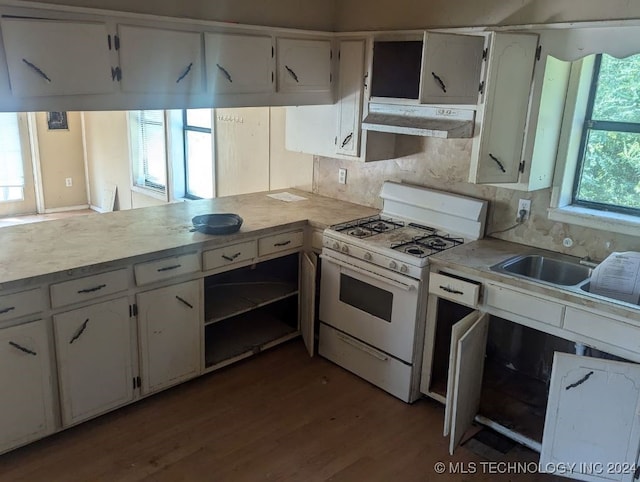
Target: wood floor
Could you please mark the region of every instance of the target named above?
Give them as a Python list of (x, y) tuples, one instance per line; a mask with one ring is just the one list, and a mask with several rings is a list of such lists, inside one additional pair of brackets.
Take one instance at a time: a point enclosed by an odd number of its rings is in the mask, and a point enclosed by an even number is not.
[[(509, 480), (559, 480), (547, 475), (531, 474), (498, 475), (484, 472), (478, 464), (475, 474), (435, 474), (435, 462), (480, 462), (486, 460), (463, 446), (452, 457), (447, 454), (447, 439), (442, 437), (443, 406), (426, 399), (409, 406), (322, 358), (309, 358), (298, 339), (238, 364), (189, 382), (22, 448), (0, 456), (0, 481), (65, 481), (329, 481), (394, 481), (467, 480), (480, 481)], [(537, 461), (537, 455), (517, 445), (498, 461)]]

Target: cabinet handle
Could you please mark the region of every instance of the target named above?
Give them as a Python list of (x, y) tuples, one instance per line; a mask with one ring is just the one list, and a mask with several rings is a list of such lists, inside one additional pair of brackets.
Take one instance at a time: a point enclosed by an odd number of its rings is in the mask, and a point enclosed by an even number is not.
[(346, 136), (341, 145), (341, 148), (344, 148), (349, 142), (353, 136), (353, 132), (350, 133), (350, 134)]
[(241, 252), (238, 252), (230, 256), (228, 256), (223, 254), (222, 257), (224, 259), (228, 261), (232, 261), (236, 259), (237, 257), (241, 255)]
[(433, 72), (432, 71), (432, 75), (433, 77), (439, 85), (443, 92), (446, 93), (446, 87), (443, 81), (442, 80), (438, 75)]
[(193, 64), (193, 62), (191, 62), (187, 67), (184, 72), (180, 75), (176, 81), (176, 83), (178, 83), (182, 81), (190, 72), (192, 68)]
[(71, 344), (79, 338), (83, 333), (85, 331), (89, 321), (88, 317), (83, 323), (77, 332), (71, 339), (69, 343)]
[(367, 82), (368, 76), (369, 75), (368, 72), (364, 74), (363, 81), (363, 86), (365, 90), (368, 88)]
[(232, 78), (229, 73), (225, 68), (218, 64), (216, 64), (217, 67), (231, 84), (233, 82)]
[(176, 299), (178, 300), (190, 308), (193, 309), (193, 305), (188, 302), (184, 299), (177, 295), (176, 294)]
[(28, 66), (41, 76), (44, 79), (50, 84), (51, 80), (42, 70), (32, 63), (23, 58), (22, 61)]
[(276, 243), (274, 243), (274, 247), (280, 247), (285, 246), (291, 243), (291, 240), (287, 240), (287, 241)]
[(579, 380), (565, 387), (565, 391), (576, 387), (582, 384), (588, 380), (594, 373), (594, 371), (591, 371), (588, 373), (583, 377)]
[(288, 71), (291, 76), (295, 81), (297, 83), (299, 83), (299, 80), (296, 74), (291, 68), (286, 65), (285, 66), (286, 70)]
[(176, 269), (181, 267), (181, 264), (176, 264), (178, 265), (166, 266), (168, 267), (159, 268), (158, 267), (157, 272), (162, 272), (171, 270)]
[(458, 294), (463, 295), (464, 293), (464, 292), (457, 290), (451, 288), (447, 286), (444, 286), (440, 285), (439, 288), (446, 292), (454, 294)]
[(8, 344), (21, 351), (31, 355), (36, 356), (37, 354), (36, 352), (22, 346), (17, 343), (13, 342), (14, 341), (9, 341)]
[(489, 152), (488, 156), (498, 164), (500, 170), (504, 173), (506, 173), (506, 171), (503, 165), (499, 160), (499, 159), (490, 153)]
[(86, 289), (78, 290), (77, 292), (78, 294), (89, 293), (97, 291), (106, 287), (108, 285), (104, 284), (102, 284), (95, 287)]
[(0, 310), (0, 314), (4, 314), (10, 311), (15, 310), (15, 308), (16, 307), (13, 306)]

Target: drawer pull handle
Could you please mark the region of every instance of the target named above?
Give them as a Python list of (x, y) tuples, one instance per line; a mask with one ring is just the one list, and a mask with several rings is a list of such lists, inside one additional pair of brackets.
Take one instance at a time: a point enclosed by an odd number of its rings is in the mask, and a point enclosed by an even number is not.
[(237, 257), (241, 255), (241, 252), (238, 252), (234, 254), (229, 256), (228, 256), (224, 254), (223, 253), (222, 258), (228, 261), (232, 261), (236, 259)]
[(104, 284), (102, 284), (95, 287), (86, 289), (78, 290), (77, 292), (78, 294), (89, 293), (94, 292), (106, 287), (108, 285)]
[(222, 73), (228, 82), (231, 83), (233, 82), (232, 78), (228, 71), (222, 66), (218, 64), (216, 64), (216, 66)]
[(291, 240), (287, 240), (287, 241), (276, 243), (275, 242), (274, 247), (280, 247), (285, 246), (291, 243)]
[(77, 332), (71, 339), (69, 343), (71, 344), (79, 338), (83, 333), (86, 329), (89, 321), (88, 317), (83, 323)]
[(465, 292), (461, 291), (445, 286), (440, 285), (439, 288), (446, 292), (450, 293), (455, 294), (463, 295), (464, 293)]
[(31, 355), (36, 356), (37, 354), (36, 352), (22, 346), (17, 343), (16, 343), (12, 341), (7, 342), (12, 346), (21, 351)]
[(176, 299), (190, 308), (193, 309), (193, 305), (188, 302), (184, 299), (177, 295), (176, 294)]
[(181, 266), (181, 264), (176, 264), (178, 265), (174, 265), (161, 268), (158, 268), (157, 271), (160, 272), (168, 271), (182, 267)]
[(353, 136), (353, 132), (352, 132), (346, 136), (341, 144), (341, 148), (344, 148), (349, 142), (352, 138)]
[(13, 306), (0, 310), (0, 314), (4, 314), (10, 311), (15, 310), (15, 308), (16, 307)]
[(51, 79), (46, 75), (46, 73), (37, 66), (34, 64), (23, 58), (22, 60), (27, 66), (33, 70), (41, 77), (49, 83), (51, 83)]
[(490, 153), (489, 152), (489, 157), (497, 164), (500, 170), (504, 173), (506, 173), (506, 171), (503, 165), (498, 158), (493, 155)]
[(431, 72), (432, 75), (435, 80), (444, 93), (446, 93), (446, 86), (442, 80), (435, 72)]
[(289, 66), (285, 65), (285, 68), (288, 72), (290, 76), (294, 79), (296, 83), (299, 83), (299, 80), (297, 75)]
[(337, 332), (337, 337), (344, 342), (360, 350), (369, 355), (382, 361), (388, 361), (389, 357), (382, 353), (354, 340), (347, 336)]
[(594, 371), (591, 371), (588, 373), (583, 377), (579, 380), (565, 387), (565, 391), (576, 387), (582, 384), (588, 380), (594, 373)]

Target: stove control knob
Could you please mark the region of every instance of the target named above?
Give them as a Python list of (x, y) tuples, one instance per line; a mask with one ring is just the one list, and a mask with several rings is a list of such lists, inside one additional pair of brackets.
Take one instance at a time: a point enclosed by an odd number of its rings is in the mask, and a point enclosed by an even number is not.
[(339, 250), (340, 248), (340, 246), (338, 242), (334, 242), (333, 245), (333, 249), (335, 250)]
[(349, 249), (347, 245), (343, 245), (341, 249), (342, 252), (346, 254), (347, 253), (349, 252)]
[(389, 268), (394, 269), (398, 268), (397, 267), (397, 263), (395, 261), (391, 261), (389, 264)]
[(370, 261), (372, 259), (372, 255), (370, 253), (366, 252), (363, 257), (364, 257), (364, 260)]
[(402, 265), (400, 268), (400, 270), (402, 273), (406, 273), (408, 271), (408, 267), (406, 265)]

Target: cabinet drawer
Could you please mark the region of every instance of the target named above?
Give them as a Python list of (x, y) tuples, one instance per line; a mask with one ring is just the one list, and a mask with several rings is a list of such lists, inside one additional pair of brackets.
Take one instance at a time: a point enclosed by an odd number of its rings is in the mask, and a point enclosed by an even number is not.
[(466, 305), (473, 307), (477, 307), (480, 290), (480, 284), (455, 278), (447, 275), (435, 273), (429, 274), (429, 292), (441, 298), (448, 299)]
[(250, 241), (203, 252), (203, 263), (205, 271), (248, 260), (257, 257), (257, 244), (255, 240)]
[(561, 326), (564, 312), (564, 305), (546, 300), (505, 288), (489, 284), (486, 287), (486, 305), (544, 323), (559, 327)]
[(258, 252), (259, 256), (263, 256), (282, 251), (289, 250), (302, 246), (303, 242), (303, 231), (296, 231), (265, 237), (258, 240)]
[(321, 323), (319, 337), (319, 354), (399, 398), (408, 402), (410, 397), (411, 373), (411, 367), (347, 335)]
[(71, 304), (93, 299), (128, 289), (128, 281), (127, 268), (72, 280), (51, 285), (50, 290), (52, 307), (57, 307)]
[(200, 259), (197, 253), (190, 253), (184, 255), (164, 258), (157, 260), (144, 263), (136, 264), (134, 268), (135, 277), (137, 285), (142, 285), (190, 273), (196, 272), (200, 270)]
[(629, 350), (640, 353), (640, 327), (635, 326), (604, 316), (567, 306), (565, 315), (564, 324), (565, 329), (585, 336)]
[(42, 311), (45, 307), (45, 302), (42, 289), (38, 288), (7, 295), (0, 296), (0, 321), (4, 321), (10, 319), (36, 313)]

